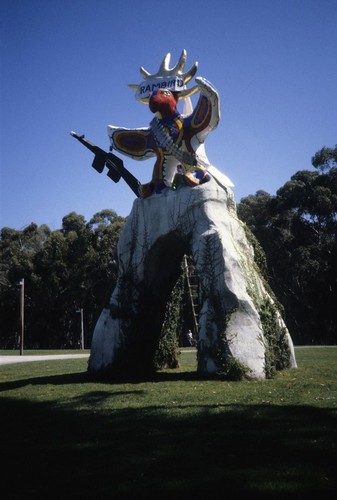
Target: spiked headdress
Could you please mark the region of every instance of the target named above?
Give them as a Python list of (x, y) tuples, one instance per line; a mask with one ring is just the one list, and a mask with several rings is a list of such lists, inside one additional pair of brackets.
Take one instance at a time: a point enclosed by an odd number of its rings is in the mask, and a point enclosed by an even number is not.
[(140, 68), (140, 72), (144, 79), (144, 81), (138, 85), (134, 84), (127, 85), (132, 89), (136, 91), (136, 99), (146, 104), (149, 102), (149, 97), (154, 90), (160, 88), (166, 88), (174, 92), (178, 92), (178, 100), (184, 99), (191, 96), (199, 90), (199, 86), (195, 86), (189, 89), (186, 88), (186, 84), (192, 79), (196, 72), (198, 67), (197, 61), (187, 72), (184, 72), (187, 54), (184, 48), (177, 63), (173, 68), (169, 68), (171, 58), (171, 54), (169, 53), (165, 56), (161, 64), (157, 73), (152, 74), (142, 67)]

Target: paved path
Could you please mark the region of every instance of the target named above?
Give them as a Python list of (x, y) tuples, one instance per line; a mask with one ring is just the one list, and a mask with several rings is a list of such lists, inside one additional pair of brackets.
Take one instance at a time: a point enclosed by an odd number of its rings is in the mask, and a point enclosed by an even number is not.
[(26, 355), (18, 356), (14, 355), (0, 356), (0, 365), (9, 364), (13, 364), (22, 362), (51, 360), (64, 359), (88, 358), (90, 354), (63, 354), (65, 355), (59, 354), (61, 355)]
[[(49, 355), (27, 355), (23, 354), (22, 356), (18, 355), (0, 355), (0, 365), (20, 363), (22, 362), (37, 361), (53, 360), (62, 359), (88, 358), (89, 358), (89, 354), (87, 353), (85, 354), (67, 354), (61, 355), (63, 354)], [(184, 349), (183, 352), (196, 352), (196, 349)]]

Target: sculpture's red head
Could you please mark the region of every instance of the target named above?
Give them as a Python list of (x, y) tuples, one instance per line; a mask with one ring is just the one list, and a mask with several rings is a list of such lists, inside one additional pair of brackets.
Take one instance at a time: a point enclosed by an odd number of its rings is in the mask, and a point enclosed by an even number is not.
[(151, 95), (149, 102), (149, 106), (150, 110), (154, 113), (159, 112), (162, 116), (164, 118), (171, 116), (173, 114), (177, 113), (177, 103), (178, 97), (168, 89), (156, 89)]

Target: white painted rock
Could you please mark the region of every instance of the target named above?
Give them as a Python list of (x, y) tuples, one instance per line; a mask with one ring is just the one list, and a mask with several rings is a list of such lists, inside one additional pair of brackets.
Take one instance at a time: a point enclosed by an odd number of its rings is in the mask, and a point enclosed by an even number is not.
[(287, 351), (288, 367), (296, 367), (296, 363), (292, 341), (275, 303), (255, 265), (253, 248), (247, 239), (243, 224), (237, 217), (234, 197), (231, 190), (220, 185), (212, 178), (210, 182), (193, 188), (181, 187), (176, 191), (167, 188), (161, 195), (153, 195), (145, 199), (136, 199), (118, 244), (118, 257), (119, 267), (117, 284), (112, 294), (109, 307), (103, 310), (94, 331), (88, 368), (92, 373), (128, 371), (135, 363), (136, 358), (145, 364), (150, 363), (160, 332), (165, 306), (170, 292), (179, 274), (181, 260), (184, 254), (193, 254), (200, 285), (199, 296), (198, 372), (204, 375), (218, 373), (232, 360), (247, 369), (251, 378), (265, 379), (272, 344), (262, 311), (273, 311), (272, 319), (276, 331), (281, 332), (281, 342)]

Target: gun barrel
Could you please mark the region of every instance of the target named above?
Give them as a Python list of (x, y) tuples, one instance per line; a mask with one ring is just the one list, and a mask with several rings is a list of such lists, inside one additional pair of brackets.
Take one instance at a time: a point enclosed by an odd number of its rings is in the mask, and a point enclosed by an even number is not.
[(74, 132), (71, 132), (71, 135), (74, 137), (85, 146), (94, 153), (96, 154), (98, 152), (104, 152), (100, 148), (96, 146), (92, 143), (86, 139), (84, 134), (82, 135), (81, 136)]

